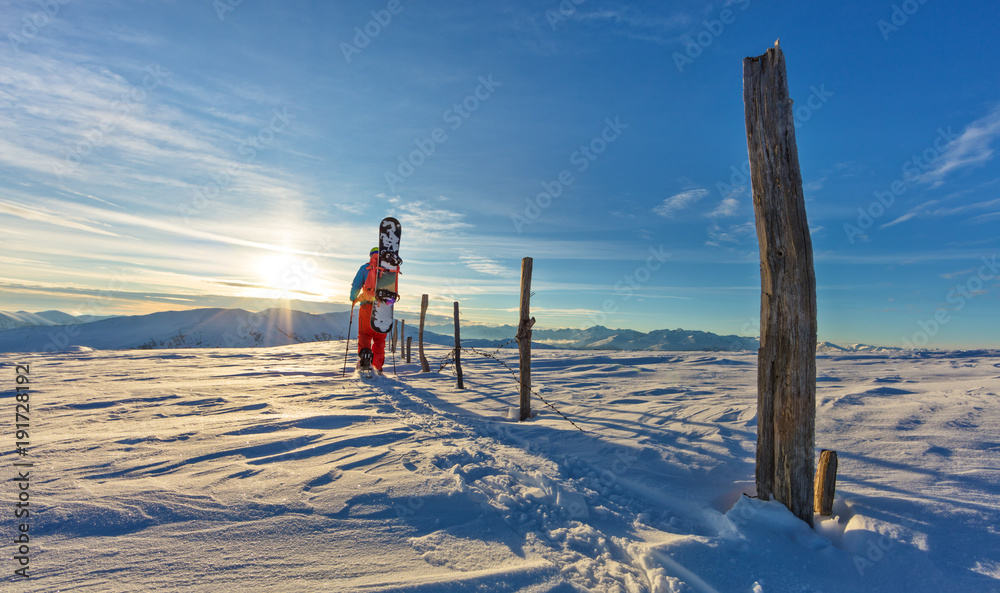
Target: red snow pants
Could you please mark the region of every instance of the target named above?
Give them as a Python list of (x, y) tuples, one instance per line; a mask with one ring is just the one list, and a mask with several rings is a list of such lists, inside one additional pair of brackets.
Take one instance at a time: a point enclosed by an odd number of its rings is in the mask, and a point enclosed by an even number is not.
[(385, 350), (386, 334), (375, 331), (371, 326), (372, 303), (365, 303), (360, 306), (359, 321), (358, 352), (365, 348), (371, 349), (373, 353), (373, 357), (372, 364), (375, 369), (381, 370), (383, 366), (385, 357)]

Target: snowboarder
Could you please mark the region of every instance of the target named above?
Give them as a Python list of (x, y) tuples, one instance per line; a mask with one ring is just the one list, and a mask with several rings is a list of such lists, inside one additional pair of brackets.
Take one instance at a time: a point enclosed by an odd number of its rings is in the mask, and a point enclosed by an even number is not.
[(359, 317), (358, 350), (359, 360), (357, 368), (362, 369), (373, 367), (377, 373), (381, 375), (385, 356), (386, 333), (382, 333), (373, 329), (371, 323), (372, 308), (376, 298), (375, 289), (379, 264), (379, 248), (375, 247), (370, 250), (370, 260), (359, 269), (353, 281), (350, 295), (352, 304), (360, 302)]

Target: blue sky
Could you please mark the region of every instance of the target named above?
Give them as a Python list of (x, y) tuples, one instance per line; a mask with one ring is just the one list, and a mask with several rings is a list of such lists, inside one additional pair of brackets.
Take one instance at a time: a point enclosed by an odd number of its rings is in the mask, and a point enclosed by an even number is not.
[(999, 346), (1000, 169), (995, 153), (1000, 142), (1000, 4), (993, 2), (630, 2), (591, 0), (488, 2), (181, 0), (170, 2), (8, 1), (0, 15), (0, 175), (1, 309), (107, 315), (212, 306), (260, 309), (286, 302), (310, 311), (343, 310), (351, 278), (376, 240), (377, 221), (389, 214), (403, 222), (402, 311), (415, 312), (421, 292), (431, 295), (433, 312), (446, 314), (457, 299), (469, 321), (516, 323), (520, 259), (534, 257), (533, 313), (543, 327), (685, 328), (744, 335), (758, 334), (760, 284), (742, 105), (742, 58), (762, 54), (780, 37), (796, 112), (797, 142), (815, 256), (821, 340), (938, 347)]

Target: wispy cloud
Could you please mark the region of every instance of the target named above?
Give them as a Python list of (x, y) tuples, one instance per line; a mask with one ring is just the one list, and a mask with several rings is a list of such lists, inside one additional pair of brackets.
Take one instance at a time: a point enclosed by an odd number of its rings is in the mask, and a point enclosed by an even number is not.
[(667, 198), (653, 210), (657, 214), (664, 217), (672, 218), (677, 211), (685, 209), (689, 207), (709, 194), (705, 189), (699, 188), (680, 193)]
[(632, 39), (660, 44), (678, 43), (682, 33), (695, 19), (695, 15), (672, 10), (671, 14), (654, 14), (632, 5), (623, 5), (613, 8), (602, 8), (590, 11), (578, 10), (573, 17), (584, 22), (594, 22), (604, 26), (612, 25), (617, 33)]
[(888, 223), (880, 226), (880, 228), (888, 228), (919, 217), (926, 218), (942, 218), (948, 216), (954, 216), (972, 213), (981, 210), (993, 210), (994, 212), (983, 214), (978, 214), (971, 220), (976, 221), (995, 215), (1000, 206), (1000, 197), (995, 199), (952, 206), (946, 206), (939, 200), (930, 200), (919, 205)]
[[(223, 178), (218, 203), (236, 195), (244, 202), (280, 198), (303, 202), (308, 194), (297, 180), (258, 157), (269, 147), (256, 136), (273, 122), (279, 103), (264, 106), (241, 103), (229, 107), (241, 112), (232, 118), (220, 118), (221, 110), (196, 92), (185, 92), (172, 87), (174, 76), (155, 64), (103, 64), (83, 54), (66, 55), (52, 49), (53, 56), (22, 51), (18, 60), (0, 64), (0, 93), (5, 99), (0, 109), (0, 165), (26, 172), (50, 188), (100, 186), (122, 203), (142, 204), (136, 197), (135, 187), (156, 188), (173, 199), (175, 212), (204, 187)], [(259, 136), (272, 139), (278, 133), (272, 128)], [(290, 134), (294, 126), (282, 127), (280, 134)], [(255, 144), (240, 144), (247, 138), (255, 138)]]
[(891, 221), (887, 223), (880, 226), (879, 228), (888, 228), (905, 222), (911, 220), (915, 218), (919, 215), (919, 210), (915, 209), (902, 215)]
[(460, 261), (469, 268), (482, 274), (499, 277), (516, 277), (516, 271), (505, 266), (496, 260), (466, 251), (460, 257)]
[(990, 213), (977, 216), (973, 218), (970, 222), (977, 223), (983, 223), (992, 222), (996, 220), (1000, 219), (1000, 211)]
[(725, 197), (708, 216), (715, 218), (732, 216), (736, 214), (740, 203), (735, 197)]
[(388, 204), (392, 205), (396, 205), (401, 203), (401, 198), (398, 194), (396, 195), (391, 195), (384, 193), (378, 193), (376, 197), (385, 200)]
[(919, 177), (919, 181), (937, 187), (944, 183), (945, 177), (954, 172), (965, 168), (983, 165), (992, 159), (994, 154), (992, 144), (1000, 135), (1000, 105), (997, 105), (985, 116), (973, 122), (954, 140), (947, 145), (941, 155), (931, 168)]
[(440, 208), (436, 208), (422, 201), (414, 201), (400, 206), (399, 210), (405, 215), (407, 227), (420, 232), (430, 234), (438, 234), (448, 232), (454, 232), (472, 228), (471, 224), (464, 221), (465, 215), (461, 213)]
[(756, 228), (754, 222), (747, 222), (742, 224), (723, 226), (716, 224), (708, 229), (709, 240), (706, 241), (706, 245), (720, 247), (724, 244), (739, 245), (743, 244), (756, 235)]
[(819, 178), (803, 184), (803, 191), (806, 193), (822, 190), (825, 185), (827, 178), (825, 175)]
[(23, 206), (4, 200), (0, 200), (0, 211), (20, 218), (44, 223), (66, 228), (115, 237), (120, 236), (101, 228), (98, 223), (87, 221), (83, 222), (59, 215), (44, 208)]

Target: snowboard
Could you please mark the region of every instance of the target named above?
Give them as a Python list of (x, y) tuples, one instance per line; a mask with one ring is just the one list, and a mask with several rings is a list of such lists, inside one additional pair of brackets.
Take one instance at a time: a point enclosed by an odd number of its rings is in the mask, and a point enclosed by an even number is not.
[(393, 307), (395, 302), (399, 297), (397, 290), (399, 267), (402, 261), (399, 255), (399, 245), (401, 234), (401, 226), (398, 220), (390, 216), (381, 221), (379, 229), (379, 247), (378, 272), (376, 288), (376, 299), (373, 305), (371, 320), (371, 328), (375, 331), (381, 333), (387, 333), (391, 331), (393, 324)]

